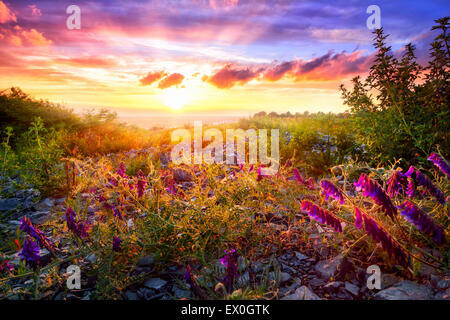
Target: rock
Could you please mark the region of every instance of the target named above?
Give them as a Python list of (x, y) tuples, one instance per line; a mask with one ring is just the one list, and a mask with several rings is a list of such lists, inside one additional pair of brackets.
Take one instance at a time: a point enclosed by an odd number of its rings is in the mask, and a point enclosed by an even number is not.
[(305, 255), (299, 252), (295, 252), (295, 255), (296, 259), (301, 261), (309, 258)]
[(53, 208), (54, 204), (54, 200), (50, 198), (46, 198), (37, 205), (38, 210), (45, 211), (49, 211)]
[(450, 288), (447, 288), (447, 289), (438, 293), (434, 296), (434, 299), (439, 300), (450, 300)]
[(310, 285), (314, 287), (321, 287), (327, 283), (323, 280), (319, 278), (315, 278), (313, 279), (309, 282), (309, 286)]
[(385, 289), (392, 286), (397, 283), (403, 280), (391, 274), (382, 274), (381, 289)]
[(347, 281), (346, 283), (345, 281), (345, 289), (349, 292), (354, 296), (358, 296), (360, 291), (359, 287)]
[(137, 264), (138, 266), (142, 267), (151, 266), (153, 265), (155, 261), (152, 255), (148, 255), (140, 259), (139, 260)]
[(315, 294), (312, 290), (305, 286), (301, 286), (300, 288), (296, 289), (295, 293), (284, 297), (280, 300), (321, 300), (321, 298)]
[(329, 293), (336, 292), (338, 291), (339, 287), (340, 287), (344, 284), (342, 282), (338, 281), (334, 281), (325, 285), (323, 288), (324, 291)]
[(187, 299), (191, 297), (191, 292), (189, 290), (185, 290), (178, 287), (174, 287), (173, 290), (173, 294), (176, 299)]
[(0, 211), (10, 211), (16, 209), (19, 205), (19, 200), (15, 198), (12, 198), (8, 199), (0, 199)]
[(278, 277), (277, 279), (277, 274), (276, 276), (275, 272), (270, 272), (269, 275), (269, 280), (273, 281), (275, 280), (279, 280), (280, 284), (288, 281), (292, 278), (291, 277), (288, 273), (282, 272), (279, 273)]
[(50, 211), (41, 211), (34, 213), (30, 216), (30, 220), (33, 224), (38, 225), (43, 224), (51, 219), (51, 215)]
[(173, 175), (174, 180), (179, 183), (180, 182), (189, 182), (193, 180), (192, 175), (191, 173), (183, 169), (182, 169), (179, 168), (174, 170)]
[(91, 254), (84, 259), (88, 261), (92, 264), (94, 264), (96, 262), (97, 258), (97, 256), (93, 253)]
[(450, 277), (446, 277), (438, 281), (436, 287), (441, 290), (446, 289), (450, 287)]
[(343, 259), (341, 255), (339, 255), (334, 258), (318, 262), (315, 267), (315, 271), (323, 278), (328, 280), (330, 278), (335, 276), (338, 271), (338, 268), (340, 264), (341, 264)]
[(138, 296), (136, 292), (130, 291), (126, 291), (124, 294), (126, 300), (138, 300)]
[(163, 280), (159, 278), (150, 278), (152, 279), (148, 279), (144, 284), (145, 287), (152, 289), (159, 290), (167, 284), (167, 281)]
[(428, 300), (433, 298), (432, 294), (432, 290), (427, 286), (415, 283), (411, 281), (406, 280), (396, 284), (393, 286), (386, 289), (380, 291), (374, 295), (375, 298), (381, 300)]

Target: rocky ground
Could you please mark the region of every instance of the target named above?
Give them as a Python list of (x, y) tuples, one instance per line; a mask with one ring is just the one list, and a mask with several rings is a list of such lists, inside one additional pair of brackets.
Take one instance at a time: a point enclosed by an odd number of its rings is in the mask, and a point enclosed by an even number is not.
[[(310, 237), (318, 239), (314, 247), (299, 247), (296, 227), (289, 226), (281, 219), (275, 218), (266, 223), (268, 227), (281, 236), (289, 231), (282, 248), (269, 244), (269, 248), (274, 259), (270, 261), (266, 258), (250, 262), (239, 258), (239, 277), (238, 282), (242, 287), (268, 279), (277, 287), (272, 298), (286, 300), (317, 300), (326, 299), (351, 300), (370, 299), (393, 300), (418, 300), (441, 299), (450, 300), (450, 274), (439, 274), (433, 269), (423, 265), (414, 279), (406, 279), (388, 272), (383, 272), (381, 289), (368, 290), (366, 283), (368, 275), (363, 267), (358, 266), (357, 262), (348, 259), (328, 244), (319, 240), (330, 231), (326, 228), (317, 228), (309, 227)], [(37, 202), (40, 196), (39, 191), (32, 188), (14, 191), (14, 183), (10, 180), (2, 189), (4, 193), (8, 194), (8, 198), (0, 198), (0, 230), (3, 240), (10, 238), (20, 224), (20, 220), (25, 214), (37, 226), (56, 218), (55, 213), (65, 211), (64, 198), (47, 198)], [(142, 279), (122, 291), (122, 298), (127, 300), (184, 299), (194, 298), (189, 286), (183, 279), (187, 267), (174, 265), (155, 275), (155, 259), (151, 256), (146, 256), (139, 261), (132, 274)], [(61, 300), (66, 299), (87, 300), (94, 299), (97, 279), (88, 275), (97, 258), (93, 253), (79, 260), (82, 273), (82, 290), (63, 290), (42, 292), (39, 298)], [(192, 266), (198, 285), (206, 290), (214, 290), (217, 283), (209, 277), (210, 270), (206, 270), (200, 266)], [(13, 286), (13, 294), (3, 298), (18, 299), (21, 289), (32, 285), (34, 280), (25, 278), (15, 280)], [(51, 254), (44, 249), (40, 252), (44, 263), (50, 262)], [(9, 257), (11, 263), (18, 265), (19, 257), (17, 252)], [(62, 247), (60, 258), (66, 258), (69, 252)], [(67, 265), (63, 263), (60, 267), (60, 274), (64, 275)], [(186, 183), (187, 177), (178, 177), (180, 184)], [(217, 260), (217, 269), (224, 268)], [(53, 235), (46, 234), (51, 240)]]

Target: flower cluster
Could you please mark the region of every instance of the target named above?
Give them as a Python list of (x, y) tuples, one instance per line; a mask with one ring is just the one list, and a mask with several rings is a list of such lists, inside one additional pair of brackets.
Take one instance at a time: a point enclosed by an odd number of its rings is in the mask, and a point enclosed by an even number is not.
[(114, 235), (112, 244), (113, 250), (114, 251), (119, 252), (121, 249), (121, 244), (122, 240), (119, 237), (115, 236)]
[(376, 181), (372, 180), (364, 173), (362, 173), (358, 181), (359, 182), (354, 183), (357, 191), (363, 191), (363, 196), (367, 197), (367, 196), (371, 197), (373, 201), (377, 204), (381, 206), (386, 215), (393, 219), (397, 212), (396, 208), (389, 197), (381, 187)]
[(433, 183), (429, 178), (413, 166), (412, 165), (405, 174), (408, 178), (408, 188), (407, 193), (409, 197), (414, 196), (415, 190), (414, 186), (415, 184), (419, 186), (423, 187), (424, 191), (423, 193), (427, 192), (431, 195), (435, 197), (437, 201), (444, 205), (446, 201), (445, 196), (441, 190), (436, 186)]
[(138, 195), (139, 198), (143, 196), (147, 182), (145, 175), (140, 169), (137, 174), (138, 179), (137, 183), (137, 187)]
[(297, 168), (293, 168), (293, 172), (294, 176), (297, 181), (299, 185), (301, 185), (305, 183), (304, 180), (301, 175)]
[(126, 174), (126, 168), (124, 163), (122, 162), (121, 162), (116, 172), (119, 176), (126, 179), (127, 178), (129, 177)]
[(238, 274), (238, 270), (237, 263), (238, 256), (236, 250), (233, 248), (229, 250), (225, 250), (225, 255), (224, 257), (220, 259), (221, 263), (225, 266), (226, 270), (226, 275), (223, 281), (228, 292), (231, 292), (236, 278), (237, 278)]
[(402, 204), (398, 206), (402, 215), (404, 215), (407, 220), (413, 224), (420, 230), (427, 235), (433, 238), (433, 239), (438, 245), (442, 245), (446, 242), (444, 230), (431, 219), (425, 212), (408, 200), (405, 200)]
[(400, 171), (396, 170), (392, 175), (387, 182), (387, 194), (391, 197), (393, 197), (399, 194), (404, 188), (407, 182), (407, 179), (405, 175), (400, 172)]
[(355, 206), (354, 208), (355, 210), (355, 227), (359, 229), (363, 228), (362, 227), (362, 214), (359, 208)]
[(85, 222), (83, 221), (77, 221), (76, 219), (76, 215), (72, 208), (69, 206), (66, 211), (65, 213), (67, 225), (68, 229), (70, 230), (76, 235), (82, 239), (87, 238), (88, 236), (89, 225)]
[(39, 253), (40, 253), (39, 247), (32, 237), (28, 236), (27, 236), (21, 251), (19, 254), (20, 258), (25, 261), (27, 265), (34, 269), (36, 268), (39, 263), (40, 257)]
[(409, 259), (408, 255), (400, 245), (395, 241), (392, 238), (382, 227), (378, 225), (376, 221), (364, 214), (362, 214), (363, 219), (366, 233), (370, 236), (377, 242), (381, 242), (383, 249), (388, 253), (390, 257), (394, 257), (402, 266), (407, 267), (409, 266)]
[(317, 206), (311, 202), (306, 200), (305, 200), (301, 202), (301, 209), (307, 211), (310, 216), (316, 220), (321, 223), (326, 224), (333, 228), (336, 232), (342, 232), (342, 228), (340, 220), (338, 218), (328, 211), (324, 209)]
[(427, 160), (431, 161), (437, 167), (449, 178), (450, 178), (450, 167), (444, 159), (437, 154), (433, 153), (431, 153)]
[(50, 251), (52, 251), (55, 247), (55, 246), (51, 240), (45, 236), (43, 232), (34, 226), (33, 225), (31, 221), (25, 216), (23, 216), (20, 226), (20, 230), (26, 233), (37, 241), (41, 246), (46, 248)]
[(324, 179), (322, 180), (321, 180), (320, 184), (322, 188), (322, 196), (323, 194), (325, 196), (325, 200), (328, 200), (331, 195), (334, 199), (339, 200), (339, 203), (342, 204), (344, 203), (344, 197), (342, 193), (331, 181)]
[(14, 269), (14, 265), (11, 265), (9, 261), (10, 260), (2, 260), (4, 261), (0, 261), (0, 274), (2, 274), (8, 272), (12, 272)]

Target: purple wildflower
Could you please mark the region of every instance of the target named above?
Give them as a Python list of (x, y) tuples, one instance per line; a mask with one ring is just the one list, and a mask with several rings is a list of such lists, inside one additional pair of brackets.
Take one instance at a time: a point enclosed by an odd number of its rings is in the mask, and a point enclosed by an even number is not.
[(405, 200), (402, 204), (398, 206), (402, 215), (404, 215), (407, 220), (414, 225), (420, 230), (427, 235), (433, 238), (433, 239), (438, 245), (442, 245), (446, 242), (444, 230), (438, 225), (422, 210), (414, 204), (408, 200)]
[(391, 197), (393, 197), (397, 195), (404, 189), (404, 185), (406, 185), (407, 180), (406, 176), (399, 171), (397, 170), (398, 171), (394, 171), (394, 172), (387, 182), (387, 194)]
[(89, 226), (86, 222), (82, 221), (77, 221), (76, 219), (76, 215), (72, 208), (69, 206), (66, 211), (66, 221), (68, 229), (70, 230), (76, 235), (82, 239), (83, 239), (89, 236), (88, 235)]
[(40, 251), (38, 246), (31, 236), (27, 236), (21, 251), (19, 254), (21, 260), (25, 260), (26, 264), (32, 268), (35, 269), (39, 262), (40, 257), (39, 253)]
[(304, 184), (304, 182), (303, 178), (302, 178), (300, 173), (297, 168), (293, 168), (293, 172), (294, 176), (298, 183), (300, 185)]
[(226, 275), (223, 281), (228, 292), (232, 291), (235, 280), (237, 278), (238, 274), (237, 262), (238, 256), (236, 251), (233, 247), (231, 250), (225, 250), (225, 255), (224, 257), (220, 259), (221, 263), (225, 266), (226, 270)]
[(10, 260), (2, 260), (4, 261), (0, 261), (0, 274), (2, 274), (8, 272), (12, 272), (14, 269), (14, 265), (11, 265), (9, 261)]
[(118, 237), (114, 236), (113, 239), (112, 246), (114, 251), (119, 252), (121, 249), (121, 244), (122, 240)]
[(301, 209), (307, 211), (310, 216), (317, 221), (321, 223), (326, 224), (333, 228), (336, 232), (342, 232), (342, 228), (340, 220), (334, 215), (330, 212), (324, 209), (319, 207), (313, 203), (309, 201), (305, 200), (303, 200), (301, 204)]
[(138, 179), (137, 184), (138, 198), (142, 197), (144, 193), (145, 187), (147, 184), (147, 182), (144, 174), (140, 169), (137, 174)]
[(54, 251), (53, 250), (55, 246), (51, 240), (47, 237), (45, 236), (43, 232), (34, 226), (33, 225), (31, 221), (25, 216), (24, 215), (21, 221), (20, 227), (20, 231), (21, 230), (26, 233), (30, 236), (34, 238), (39, 244), (40, 245), (46, 248), (50, 251)]
[(450, 167), (445, 160), (440, 155), (433, 153), (431, 153), (427, 160), (431, 161), (437, 167), (449, 178), (450, 178)]
[(325, 200), (329, 201), (328, 200), (331, 195), (334, 199), (339, 200), (339, 204), (344, 204), (344, 198), (342, 193), (331, 181), (324, 179), (322, 180), (321, 180), (320, 184), (323, 190), (322, 191), (322, 195), (325, 195)]
[(395, 215), (396, 215), (397, 211), (391, 200), (381, 187), (376, 181), (372, 180), (364, 173), (362, 173), (358, 181), (359, 182), (354, 183), (357, 191), (362, 190), (363, 196), (367, 196), (371, 197), (376, 204), (380, 205), (382, 209), (388, 217), (389, 216), (393, 221)]
[(201, 293), (197, 285), (194, 277), (193, 277), (190, 265), (187, 265), (186, 271), (183, 277), (183, 281), (184, 280), (189, 284), (196, 295), (200, 296), (201, 294)]
[(117, 206), (114, 205), (112, 209), (113, 211), (114, 217), (116, 217), (123, 221), (124, 220), (122, 215), (120, 211), (117, 207)]
[(261, 171), (262, 169), (262, 165), (260, 165), (257, 171), (257, 180), (258, 182), (262, 180), (263, 176)]
[(359, 208), (355, 206), (354, 208), (355, 210), (355, 227), (359, 229), (363, 228), (362, 227), (362, 214)]
[(120, 177), (124, 178), (128, 178), (128, 176), (126, 174), (126, 168), (124, 162), (121, 162), (116, 172)]
[(381, 242), (383, 249), (388, 253), (390, 257), (394, 257), (402, 266), (407, 267), (409, 266), (409, 259), (407, 254), (401, 246), (395, 241), (392, 238), (382, 227), (378, 225), (376, 221), (364, 214), (362, 214), (363, 219), (366, 233), (373, 238), (375, 242)]
[(408, 188), (407, 192), (410, 198), (413, 196), (415, 191), (414, 184), (418, 185), (423, 187), (424, 191), (423, 193), (427, 192), (431, 195), (435, 197), (437, 201), (444, 205), (446, 201), (445, 196), (441, 190), (436, 186), (433, 183), (427, 176), (421, 173), (418, 169), (413, 166), (412, 165), (405, 174), (409, 179), (408, 182)]

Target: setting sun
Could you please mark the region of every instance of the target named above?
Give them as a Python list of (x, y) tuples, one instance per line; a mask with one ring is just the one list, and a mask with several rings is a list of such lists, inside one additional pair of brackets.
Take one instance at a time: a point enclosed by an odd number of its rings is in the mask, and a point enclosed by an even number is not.
[(179, 110), (189, 103), (191, 100), (191, 96), (189, 91), (185, 88), (169, 88), (161, 93), (161, 98), (162, 102), (165, 106), (169, 107), (174, 110)]

